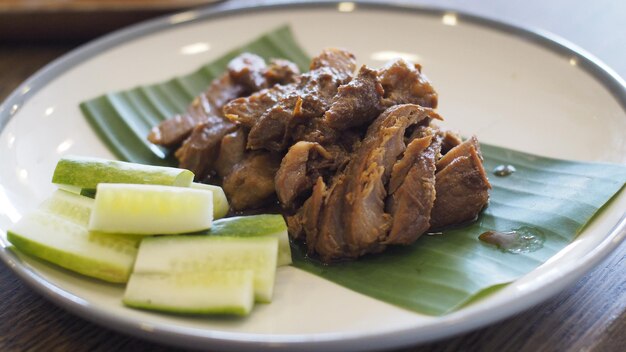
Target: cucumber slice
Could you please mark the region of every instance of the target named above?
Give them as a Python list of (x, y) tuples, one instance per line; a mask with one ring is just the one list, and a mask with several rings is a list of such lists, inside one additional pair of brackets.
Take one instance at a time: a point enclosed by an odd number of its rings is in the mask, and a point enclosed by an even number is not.
[(146, 165), (141, 164), (95, 158), (74, 156), (66, 156), (59, 160), (53, 174), (52, 183), (74, 186), (83, 189), (96, 189), (97, 183), (125, 183), (148, 184), (155, 184), (185, 187), (189, 187), (193, 180), (194, 174), (189, 170), (177, 168)]
[(122, 283), (128, 280), (137, 252), (137, 242), (123, 237), (90, 232), (83, 226), (75, 222), (42, 210), (35, 210), (18, 221), (13, 228), (7, 232), (7, 239), (18, 249), (23, 252), (45, 260), (62, 267), (88, 276), (111, 282), (117, 282)]
[(223, 218), (228, 212), (229, 208), (229, 204), (222, 188), (218, 186), (212, 185), (193, 182), (190, 187), (193, 189), (199, 189), (208, 190), (213, 192), (213, 215), (215, 219)]
[(94, 204), (94, 200), (84, 196), (63, 190), (59, 189), (54, 192), (50, 197), (40, 204), (39, 209), (53, 214), (74, 222), (85, 227), (87, 227)]
[(272, 297), (275, 277), (278, 242), (276, 238), (270, 237), (220, 237), (196, 235), (183, 235), (181, 236), (163, 236), (146, 238), (141, 242), (133, 273), (146, 274), (152, 273), (171, 274), (194, 272), (201, 273), (211, 273), (216, 271), (235, 270), (253, 270), (254, 294), (256, 300), (262, 302), (270, 302)]
[[(39, 209), (73, 222), (86, 228), (87, 229), (94, 204), (94, 199), (62, 190), (57, 190), (39, 206)], [(139, 246), (139, 242), (142, 240), (143, 236), (132, 234), (108, 234), (97, 232), (91, 232), (95, 235), (100, 234), (109, 238), (114, 238), (118, 237), (134, 243), (136, 248)]]
[(282, 215), (276, 214), (264, 214), (259, 215), (235, 217), (225, 218), (214, 221), (211, 228), (204, 232), (208, 235), (219, 236), (251, 237), (258, 236), (266, 236), (278, 238), (278, 255), (277, 266), (288, 265), (292, 263), (290, 243), (286, 224)]
[(157, 185), (100, 183), (97, 188), (97, 193), (88, 228), (92, 231), (99, 231), (111, 233), (152, 234), (176, 234), (204, 230), (211, 226), (213, 214), (213, 193), (209, 191), (187, 188)]
[(254, 302), (253, 273), (250, 269), (242, 271), (217, 271), (198, 273), (166, 274), (147, 274), (133, 273), (127, 285), (123, 300), (123, 303), (131, 307), (177, 313), (194, 314), (223, 314), (246, 315), (251, 311)]

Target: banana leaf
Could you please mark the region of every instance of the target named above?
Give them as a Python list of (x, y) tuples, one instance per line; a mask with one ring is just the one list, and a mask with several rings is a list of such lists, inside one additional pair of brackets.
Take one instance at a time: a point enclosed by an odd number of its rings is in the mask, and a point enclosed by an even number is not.
[[(551, 159), (488, 145), (481, 145), (487, 171), (499, 165), (513, 165), (517, 171), (508, 177), (490, 176), (493, 187), (489, 205), (476, 222), (467, 226), (423, 236), (412, 246), (390, 248), (381, 254), (367, 256), (356, 261), (324, 265), (305, 256), (302, 248), (294, 244), (293, 257), (295, 266), (358, 292), (422, 314), (437, 315), (448, 313), (481, 296), (493, 291), (533, 270), (569, 244), (598, 211), (621, 190), (626, 182), (626, 166), (578, 162)], [(309, 59), (296, 42), (289, 28), (284, 26), (232, 51), (215, 61), (186, 76), (177, 77), (165, 82), (107, 94), (82, 103), (80, 108), (102, 140), (120, 159), (139, 163), (176, 165), (167, 151), (149, 143), (146, 138), (150, 128), (162, 120), (184, 111), (195, 95), (203, 91), (211, 81), (224, 70), (228, 61), (243, 50), (253, 52), (265, 58), (280, 57), (294, 61), (305, 72)], [(491, 230), (500, 231), (514, 231), (530, 234), (533, 239), (533, 246), (514, 251), (506, 251), (477, 239), (480, 234)]]

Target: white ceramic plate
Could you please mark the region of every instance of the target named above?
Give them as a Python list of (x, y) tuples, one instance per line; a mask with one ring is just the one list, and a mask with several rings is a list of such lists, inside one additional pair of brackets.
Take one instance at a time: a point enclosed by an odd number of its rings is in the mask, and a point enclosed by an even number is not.
[(430, 340), (473, 329), (514, 314), (553, 295), (575, 281), (607, 255), (625, 237), (626, 194), (622, 193), (574, 242), (541, 267), (479, 303), (442, 317), (422, 316), (355, 293), (294, 268), (280, 268), (272, 305), (257, 305), (248, 319), (178, 317), (127, 309), (121, 305), (122, 287), (90, 280), (6, 251), (6, 229), (52, 192), (51, 173), (59, 157), (67, 153), (105, 157), (113, 157), (90, 128), (78, 109), (79, 102), (103, 93), (162, 80), (191, 71), (233, 47), (288, 21), (297, 37), (311, 55), (330, 45), (352, 49), (360, 62), (377, 67), (392, 56), (400, 54), (419, 61), (440, 93), (440, 111), (447, 119), (446, 124), (467, 134), (475, 133), (485, 142), (548, 156), (589, 161), (625, 162), (626, 158), (626, 94), (623, 81), (589, 55), (565, 43), (534, 32), (470, 16), (437, 10), (334, 4), (237, 10), (231, 2), (210, 9), (179, 14), (121, 31), (94, 42), (52, 63), (19, 87), (0, 108), (0, 257), (37, 291), (76, 314), (121, 331), (173, 344), (214, 349), (258, 350), (281, 347), (285, 350), (361, 350), (405, 345)]

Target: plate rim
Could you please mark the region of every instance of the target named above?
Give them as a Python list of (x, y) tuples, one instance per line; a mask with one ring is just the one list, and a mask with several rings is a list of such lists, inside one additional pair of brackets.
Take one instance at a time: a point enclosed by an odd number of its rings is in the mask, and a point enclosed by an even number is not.
[[(179, 346), (247, 350), (271, 349), (292, 350), (313, 350), (318, 349), (342, 351), (360, 349), (390, 348), (431, 341), (473, 330), (509, 317), (551, 297), (573, 283), (606, 258), (626, 237), (626, 211), (603, 240), (590, 252), (581, 259), (578, 266), (571, 268), (538, 294), (536, 289), (526, 292), (522, 303), (507, 304), (507, 309), (497, 310), (495, 314), (469, 317), (439, 330), (441, 326), (433, 325), (378, 332), (291, 334), (267, 334), (220, 331), (173, 326), (169, 324), (151, 324), (111, 314), (62, 289), (47, 281), (35, 271), (30, 269), (0, 241), (0, 259), (36, 292), (74, 314), (105, 327), (151, 340)], [(241, 2), (227, 2), (160, 17), (124, 28), (89, 42), (56, 59), (39, 70), (16, 88), (0, 105), (0, 132), (25, 103), (41, 88), (76, 65), (98, 55), (104, 51), (134, 39), (179, 26), (253, 12), (307, 8), (335, 8), (340, 1), (311, 1), (302, 0), (290, 1), (280, 0), (269, 3)], [(441, 16), (452, 12), (462, 21), (509, 34), (519, 39), (528, 40), (560, 55), (577, 60), (577, 65), (597, 80), (614, 98), (626, 112), (626, 82), (618, 74), (596, 57), (570, 42), (549, 32), (489, 18), (449, 8), (402, 3), (387, 3), (380, 1), (355, 2), (358, 8), (402, 12), (409, 12), (414, 15)]]

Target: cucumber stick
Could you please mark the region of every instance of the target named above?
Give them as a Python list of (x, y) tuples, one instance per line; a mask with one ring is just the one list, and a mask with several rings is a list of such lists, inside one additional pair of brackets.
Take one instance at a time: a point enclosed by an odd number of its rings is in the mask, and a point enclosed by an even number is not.
[(184, 169), (168, 167), (155, 166), (89, 157), (67, 156), (59, 160), (53, 174), (52, 183), (73, 186), (83, 189), (96, 189), (98, 183), (123, 183), (168, 185), (172, 186), (189, 187), (193, 181), (194, 175), (191, 171)]
[(102, 183), (98, 185), (94, 206), (89, 223), (89, 230), (116, 233), (153, 234), (176, 234), (204, 230), (211, 226), (213, 215), (213, 193), (209, 191), (189, 188), (155, 185)]
[[(70, 192), (62, 190), (56, 190), (53, 194), (40, 205), (39, 209), (73, 222), (87, 228), (94, 205), (94, 199)], [(124, 239), (125, 242), (130, 241), (134, 243), (137, 248), (139, 243), (143, 237), (135, 234), (122, 234), (104, 233), (91, 231), (91, 234), (103, 237)]]
[(7, 239), (20, 251), (45, 260), (70, 270), (89, 276), (111, 282), (117, 282), (122, 283), (128, 280), (137, 252), (137, 241), (120, 236), (89, 232), (86, 227), (78, 223), (43, 210), (38, 209), (21, 218), (7, 233)]
[(194, 189), (210, 190), (213, 194), (213, 218), (216, 219), (223, 218), (228, 212), (229, 208), (229, 204), (227, 200), (226, 196), (222, 188), (218, 186), (212, 185), (193, 182), (190, 187)]
[(54, 192), (50, 197), (40, 204), (39, 209), (46, 211), (74, 222), (85, 227), (88, 225), (91, 213), (94, 203), (93, 199), (60, 189)]
[(253, 274), (252, 270), (235, 271), (234, 270), (191, 273), (167, 274), (149, 274), (133, 273), (127, 285), (123, 299), (123, 303), (131, 307), (177, 313), (196, 314), (225, 314), (246, 315), (251, 311), (254, 301)]
[(288, 265), (292, 263), (290, 243), (286, 224), (282, 215), (276, 214), (264, 214), (260, 215), (245, 216), (225, 218), (214, 221), (211, 228), (203, 233), (208, 235), (219, 236), (250, 237), (263, 236), (274, 237), (278, 239), (278, 255), (277, 266)]
[(277, 258), (278, 240), (273, 237), (223, 237), (196, 235), (184, 235), (180, 236), (165, 236), (145, 238), (141, 243), (135, 264), (133, 272), (137, 274), (163, 274), (174, 275), (184, 273), (209, 273), (232, 270), (252, 270), (255, 300), (261, 302), (270, 302), (273, 294)]

